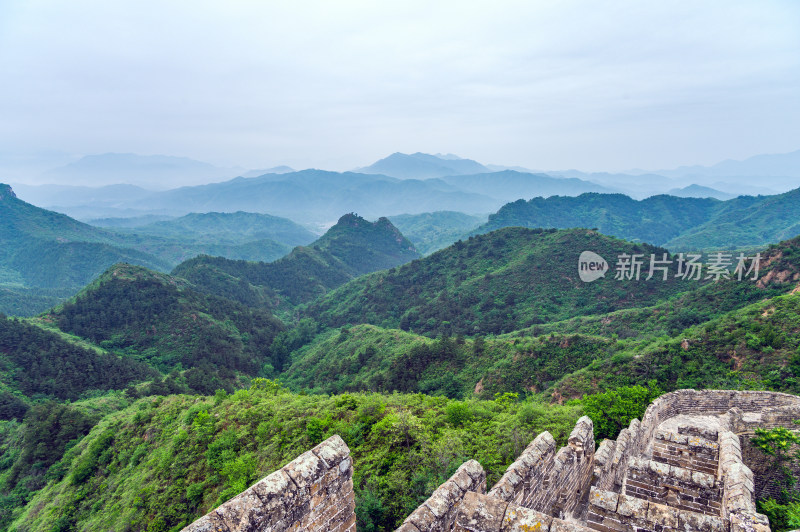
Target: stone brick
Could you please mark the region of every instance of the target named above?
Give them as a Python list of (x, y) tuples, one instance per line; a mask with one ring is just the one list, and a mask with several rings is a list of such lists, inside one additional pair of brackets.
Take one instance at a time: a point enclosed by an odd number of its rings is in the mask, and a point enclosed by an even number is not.
[(425, 504), (438, 519), (442, 519), (446, 516), (450, 509), (456, 506), (461, 499), (462, 492), (455, 483), (451, 481), (447, 481), (438, 488), (425, 503)]
[(763, 515), (755, 513), (735, 513), (730, 515), (730, 532), (769, 532), (770, 530), (768, 519)]
[(597, 488), (592, 487), (590, 493), (589, 501), (591, 505), (599, 507), (612, 512), (616, 512), (619, 494), (610, 491), (595, 489)]
[(183, 529), (184, 531), (197, 532), (230, 532), (228, 528), (224, 524), (218, 517), (217, 515), (212, 513), (213, 514), (208, 514), (202, 517)]
[(678, 529), (686, 531), (709, 532), (724, 532), (726, 528), (725, 524), (720, 517), (706, 515), (694, 512), (684, 511), (678, 511)]
[(215, 512), (216, 514), (225, 525), (230, 532), (249, 532), (259, 530), (262, 524), (269, 521), (272, 516), (266, 510), (261, 500), (252, 489), (248, 489), (235, 497), (219, 508)]
[(547, 532), (550, 528), (553, 518), (536, 511), (512, 504), (510, 504), (505, 512), (502, 524), (501, 532)]
[(405, 521), (412, 524), (422, 532), (427, 532), (435, 529), (436, 524), (440, 521), (433, 513), (427, 505), (423, 504), (416, 509)]
[(503, 519), (508, 503), (483, 495), (472, 492), (468, 492), (460, 504), (456, 518), (454, 530), (468, 532), (493, 532), (501, 530)]
[(658, 525), (665, 527), (676, 528), (678, 524), (678, 511), (665, 505), (653, 503), (650, 503), (648, 509), (647, 520)]
[(324, 462), (311, 452), (306, 452), (285, 466), (284, 470), (300, 489), (311, 491), (314, 485), (322, 476), (326, 470)]
[(467, 472), (460, 468), (456, 472), (450, 479), (464, 492), (469, 491), (474, 491), (477, 486), (476, 482)]
[(616, 511), (621, 515), (626, 517), (630, 517), (634, 519), (646, 519), (649, 503), (647, 500), (622, 494), (620, 494), (618, 498), (618, 503)]
[(691, 475), (691, 481), (696, 484), (703, 487), (710, 488), (714, 487), (715, 483), (715, 477), (709, 474), (695, 471)]
[(589, 532), (591, 529), (576, 523), (568, 522), (560, 519), (554, 518), (550, 526), (549, 532)]
[(350, 451), (345, 442), (338, 435), (334, 435), (321, 443), (312, 449), (312, 453), (322, 460), (328, 468), (338, 465), (341, 461), (349, 457)]

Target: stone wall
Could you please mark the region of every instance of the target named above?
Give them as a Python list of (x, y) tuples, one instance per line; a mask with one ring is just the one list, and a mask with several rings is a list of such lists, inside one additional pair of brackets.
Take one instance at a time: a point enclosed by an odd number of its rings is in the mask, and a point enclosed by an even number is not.
[(406, 519), (397, 532), (440, 532), (449, 531), (453, 528), (457, 512), (463, 498), (469, 493), (485, 494), (486, 484), (486, 476), (482, 467), (475, 459), (462, 464), (451, 478), (434, 491), (432, 495)]
[[(664, 395), (648, 407), (641, 422), (634, 420), (615, 441), (605, 440), (596, 451), (592, 423), (588, 417), (579, 419), (565, 446), (558, 450), (552, 435), (544, 431), (529, 445), (487, 495), (485, 471), (473, 460), (465, 463), (417, 509), (407, 517), (398, 532), (524, 532), (615, 531), (660, 532), (697, 530), (707, 532), (765, 532), (770, 529), (764, 517), (756, 513), (755, 498), (769, 492), (771, 463), (749, 443), (756, 428), (795, 427), (793, 421), (800, 418), (800, 397), (770, 392), (681, 390)], [(355, 532), (353, 467), (346, 444), (335, 435), (184, 529), (188, 532), (218, 532), (304, 530), (315, 532)]]
[[(781, 490), (780, 482), (782, 475), (780, 469), (776, 467), (772, 458), (767, 456), (759, 449), (752, 445), (751, 440), (755, 435), (755, 428), (761, 428), (768, 429), (778, 427), (784, 427), (794, 431), (800, 429), (793, 421), (800, 420), (800, 406), (791, 405), (767, 408), (757, 414), (745, 413), (738, 409), (734, 409), (731, 413), (732, 423), (740, 437), (742, 455), (744, 460), (752, 470), (755, 476), (755, 492), (756, 498), (777, 497)], [(800, 479), (800, 468), (794, 467), (793, 472), (795, 478)]]
[(541, 433), (523, 452), (487, 495), (506, 502), (512, 502), (520, 506), (536, 510), (552, 516), (571, 516), (582, 501), (587, 496), (592, 477), (595, 446), (594, 442), (592, 421), (586, 416), (579, 419), (568, 440), (568, 445), (556, 452), (556, 442), (548, 432)]
[(755, 413), (778, 407), (800, 407), (800, 397), (784, 393), (757, 391), (709, 390), (700, 390), (685, 389), (675, 391), (662, 396), (653, 401), (646, 411), (641, 422), (641, 429), (635, 445), (634, 454), (643, 454), (648, 443), (653, 440), (655, 430), (662, 422), (679, 414), (692, 415), (723, 415), (735, 407), (744, 413)]
[(590, 497), (590, 508), (587, 520), (591, 529), (603, 532), (613, 532), (631, 530), (639, 532), (667, 532), (678, 531), (721, 532), (729, 530), (728, 524), (720, 517), (676, 508), (644, 499), (592, 487)]
[(625, 474), (628, 461), (631, 456), (635, 456), (638, 449), (638, 443), (641, 431), (641, 424), (639, 420), (633, 419), (628, 428), (621, 430), (616, 441), (604, 440), (595, 458), (594, 476), (592, 484), (603, 489), (618, 489), (621, 485)]
[(454, 526), (452, 530), (459, 532), (589, 532), (591, 530), (579, 524), (552, 517), (544, 513), (487, 495), (467, 493), (458, 509)]
[(355, 532), (355, 505), (352, 479), (353, 467), (348, 448), (342, 439), (335, 435), (303, 454), (284, 467), (261, 480), (248, 489), (183, 529), (184, 532), (238, 532), (263, 530), (286, 531)]
[(634, 458), (629, 465), (624, 494), (654, 502), (667, 502), (674, 508), (719, 516), (721, 512), (722, 488), (716, 481), (716, 476), (709, 474), (642, 458)]

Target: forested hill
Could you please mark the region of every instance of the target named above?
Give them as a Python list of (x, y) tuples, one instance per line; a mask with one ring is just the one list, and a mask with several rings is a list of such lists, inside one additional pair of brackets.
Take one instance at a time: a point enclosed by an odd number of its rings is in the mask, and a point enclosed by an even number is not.
[(477, 229), (475, 233), (483, 233), (504, 227), (556, 228), (587, 227), (597, 228), (601, 233), (632, 241), (639, 241), (660, 245), (688, 230), (709, 220), (722, 202), (709, 198), (682, 198), (664, 195), (655, 196), (639, 201), (622, 194), (587, 193), (576, 197), (557, 196), (533, 198), (527, 201), (521, 199), (503, 206), (497, 213), (490, 215), (487, 223)]
[(535, 324), (581, 315), (604, 313), (619, 309), (652, 304), (659, 300), (699, 286), (702, 282), (675, 280), (675, 262), (666, 282), (660, 276), (645, 282), (646, 270), (640, 281), (614, 279), (613, 273), (591, 283), (583, 283), (578, 276), (578, 258), (582, 251), (593, 251), (606, 258), (613, 270), (618, 254), (643, 254), (648, 260), (652, 253), (661, 259), (666, 250), (648, 245), (626, 242), (583, 229), (559, 230), (517, 228), (503, 229), (461, 241), (432, 255), (397, 268), (372, 274), (352, 281), (309, 305), (305, 314), (327, 325), (340, 326), (345, 324), (368, 323), (393, 328), (400, 328), (426, 334), (482, 334), (509, 331)]
[(74, 298), (46, 314), (42, 319), (55, 324), (61, 330), (88, 340), (102, 347), (146, 363), (164, 373), (179, 369), (189, 369), (185, 376), (188, 386), (202, 393), (212, 393), (218, 388), (232, 388), (238, 372), (255, 377), (272, 363), (270, 348), (274, 339), (286, 327), (267, 311), (253, 309), (232, 301), (198, 292), (185, 280), (126, 264), (118, 264), (111, 268)]
[(290, 247), (309, 244), (317, 237), (313, 233), (289, 219), (265, 214), (238, 211), (230, 213), (226, 212), (191, 213), (175, 219), (157, 221), (148, 224), (135, 226), (127, 230), (134, 233), (176, 238), (196, 238), (200, 235), (207, 237), (212, 235), (222, 242), (233, 243), (250, 242), (256, 240), (270, 240)]
[(57, 334), (18, 320), (0, 315), (0, 362), (2, 366), (0, 390), (0, 419), (17, 419), (21, 421), (28, 407), (29, 399), (42, 399), (75, 400), (88, 391), (103, 392), (122, 389), (130, 384), (152, 379), (159, 374), (140, 361), (79, 346), (63, 339)]
[(362, 274), (403, 264), (418, 258), (419, 254), (411, 243), (385, 217), (371, 223), (353, 213), (344, 216), (319, 239), (307, 247), (297, 247), (288, 256), (271, 263), (239, 261), (203, 256), (184, 262), (174, 269), (173, 274), (187, 279), (200, 289), (212, 294), (230, 298), (251, 305), (265, 305), (275, 308), (284, 304), (294, 305), (309, 301)]
[(168, 269), (168, 264), (153, 256), (136, 250), (119, 247), (117, 240), (113, 234), (80, 222), (61, 214), (36, 207), (18, 199), (9, 185), (0, 185), (0, 283), (21, 288), (78, 288), (85, 285), (115, 262), (125, 261), (157, 269)]
[(666, 247), (674, 251), (689, 251), (719, 249), (756, 249), (793, 237), (800, 233), (800, 188), (772, 196), (742, 196), (724, 201), (708, 198), (694, 198), (659, 195), (638, 201), (621, 194), (586, 193), (576, 197), (553, 196), (548, 198), (538, 197), (526, 201), (521, 199), (503, 206), (497, 213), (490, 215), (487, 223), (473, 232), (478, 234), (504, 227), (518, 226), (536, 228), (594, 227), (603, 233), (628, 240), (645, 242)]

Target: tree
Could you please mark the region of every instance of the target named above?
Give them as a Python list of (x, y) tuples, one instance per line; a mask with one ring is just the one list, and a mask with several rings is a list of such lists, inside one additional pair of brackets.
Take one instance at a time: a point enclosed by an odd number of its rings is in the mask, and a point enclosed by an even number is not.
[(650, 381), (647, 388), (639, 385), (623, 387), (605, 392), (584, 397), (582, 401), (585, 413), (592, 419), (594, 426), (595, 438), (616, 438), (620, 431), (628, 426), (632, 420), (642, 416), (650, 402), (663, 393), (657, 386), (655, 381)]

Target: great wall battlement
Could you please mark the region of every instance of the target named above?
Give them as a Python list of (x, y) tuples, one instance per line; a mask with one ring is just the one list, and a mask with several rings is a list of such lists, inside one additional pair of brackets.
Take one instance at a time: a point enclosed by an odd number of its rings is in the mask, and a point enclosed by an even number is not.
[[(772, 472), (765, 457), (749, 444), (756, 428), (795, 427), (793, 421), (800, 418), (800, 397), (780, 393), (753, 391), (678, 390), (660, 397), (648, 407), (641, 421), (635, 419), (614, 441), (604, 440), (596, 449), (591, 419), (584, 417), (578, 421), (565, 446), (559, 449), (550, 433), (544, 432), (534, 439), (487, 494), (486, 475), (479, 463), (470, 459), (405, 520), (397, 532), (512, 532), (624, 531), (647, 532), (696, 531), (711, 532), (769, 532), (767, 519), (755, 511), (755, 499), (772, 491)], [(185, 528), (185, 532), (293, 531), (350, 532), (355, 530), (352, 464), (346, 444), (335, 435)]]

